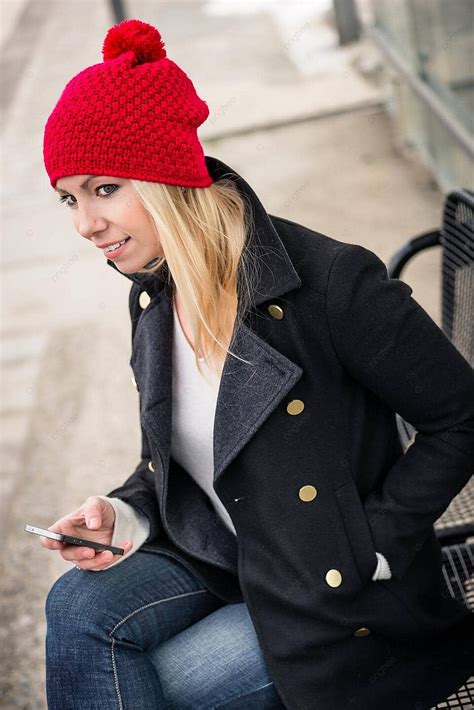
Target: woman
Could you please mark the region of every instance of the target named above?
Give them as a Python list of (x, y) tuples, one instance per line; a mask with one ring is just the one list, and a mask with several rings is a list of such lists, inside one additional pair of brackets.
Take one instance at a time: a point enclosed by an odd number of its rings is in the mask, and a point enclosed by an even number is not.
[[(94, 495), (49, 528), (124, 547), (123, 557), (40, 539), (76, 565), (56, 581), (47, 598), (46, 681), (50, 708), (281, 708), (315, 710), (429, 708), (460, 687), (472, 671), (474, 615), (448, 595), (441, 573), (441, 550), (432, 525), (471, 476), (474, 450), (474, 376), (468, 363), (413, 298), (410, 286), (389, 277), (382, 261), (368, 249), (333, 239), (267, 212), (248, 183), (222, 161), (204, 155), (195, 131), (209, 113), (187, 76), (167, 58), (158, 30), (136, 19), (111, 27), (103, 45), (104, 60), (71, 79), (46, 124), (43, 155), (50, 182), (70, 209), (76, 231), (103, 251), (109, 265), (132, 281), (129, 304), (132, 324), (132, 379), (138, 391), (142, 440), (141, 461), (126, 482), (106, 495)], [(417, 428), (417, 438), (404, 455), (397, 434), (395, 411)]]

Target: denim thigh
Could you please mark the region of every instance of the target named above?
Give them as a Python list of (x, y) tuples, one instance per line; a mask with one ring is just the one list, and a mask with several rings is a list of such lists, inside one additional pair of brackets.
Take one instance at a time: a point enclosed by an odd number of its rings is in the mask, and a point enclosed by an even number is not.
[(168, 710), (279, 710), (284, 708), (267, 669), (251, 618), (246, 603), (236, 603), (223, 606), (160, 645), (149, 654), (159, 675)]
[(283, 708), (267, 671), (247, 608), (244, 603), (228, 604), (205, 588), (200, 580), (178, 560), (163, 553), (138, 551), (120, 563), (100, 572), (71, 569), (61, 576), (50, 589), (46, 602), (47, 633), (45, 642), (46, 658), (46, 688), (49, 710), (101, 710), (105, 707), (121, 710), (202, 709), (242, 710)]
[(91, 710), (107, 708), (150, 710), (166, 708), (158, 675), (147, 653), (226, 603), (205, 588), (199, 579), (176, 559), (163, 554), (149, 554), (139, 550), (127, 559), (100, 572), (73, 568), (61, 576), (50, 589), (45, 606), (47, 629), (45, 642), (46, 660), (46, 687), (49, 710)]

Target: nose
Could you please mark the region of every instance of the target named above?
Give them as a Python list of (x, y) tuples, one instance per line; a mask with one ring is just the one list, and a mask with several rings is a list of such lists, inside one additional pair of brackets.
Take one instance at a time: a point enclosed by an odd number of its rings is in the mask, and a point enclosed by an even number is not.
[(75, 209), (76, 225), (76, 229), (80, 235), (87, 239), (91, 240), (94, 236), (99, 235), (103, 231), (107, 229), (108, 224), (106, 219), (101, 215), (91, 206), (84, 205)]

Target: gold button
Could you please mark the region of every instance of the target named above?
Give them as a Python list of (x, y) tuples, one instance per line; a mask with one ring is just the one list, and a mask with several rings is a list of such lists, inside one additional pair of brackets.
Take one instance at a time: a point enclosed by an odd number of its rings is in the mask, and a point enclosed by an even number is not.
[(317, 490), (314, 486), (310, 485), (305, 485), (299, 489), (299, 498), (303, 501), (308, 502), (313, 500), (317, 495)]
[(143, 310), (144, 309), (150, 304), (151, 299), (149, 295), (146, 291), (142, 291), (140, 294), (139, 299), (139, 304)]
[(132, 383), (137, 390), (138, 390), (138, 385), (134, 376), (132, 375), (131, 379)]
[(267, 309), (270, 314), (274, 318), (280, 320), (283, 318), (284, 314), (283, 309), (279, 306), (275, 304), (270, 304)]
[(371, 632), (369, 628), (363, 627), (361, 627), (355, 631), (353, 635), (356, 637), (364, 637), (370, 635)]
[(154, 472), (155, 470), (152, 460), (150, 460), (148, 464), (148, 467), (150, 471)]
[(327, 584), (332, 587), (337, 587), (341, 585), (342, 581), (342, 576), (339, 570), (335, 569), (330, 569), (326, 574), (325, 579)]
[(298, 399), (295, 399), (290, 402), (287, 406), (287, 412), (292, 415), (296, 415), (300, 414), (303, 410), (305, 405), (303, 401)]

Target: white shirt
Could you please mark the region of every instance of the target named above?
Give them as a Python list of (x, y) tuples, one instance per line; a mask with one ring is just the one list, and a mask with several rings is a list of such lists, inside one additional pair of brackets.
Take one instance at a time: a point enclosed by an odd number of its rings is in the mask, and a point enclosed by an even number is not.
[(172, 386), (172, 424), (171, 455), (191, 476), (210, 498), (212, 504), (223, 521), (232, 532), (237, 534), (228, 512), (215, 492), (213, 485), (214, 459), (213, 454), (213, 439), (214, 419), (220, 379), (208, 367), (204, 358), (198, 358), (210, 382), (201, 375), (196, 367), (194, 350), (188, 341), (181, 326), (176, 308), (173, 307), (174, 320), (172, 360), (173, 371)]
[[(213, 489), (213, 432), (216, 403), (220, 380), (207, 366), (204, 358), (198, 358), (211, 382), (206, 381), (196, 367), (194, 350), (184, 334), (173, 299), (173, 316), (174, 322), (172, 348), (172, 420), (171, 455), (192, 477), (208, 496), (217, 513), (231, 532), (236, 533), (229, 514)], [(130, 538), (134, 544), (130, 551), (112, 563), (116, 565), (135, 552), (144, 542), (149, 534), (150, 527), (147, 517), (121, 499), (99, 496), (111, 503), (115, 511), (115, 525), (111, 544), (118, 546)], [(377, 552), (377, 565), (372, 580), (391, 578), (391, 574), (388, 562), (382, 554)]]

